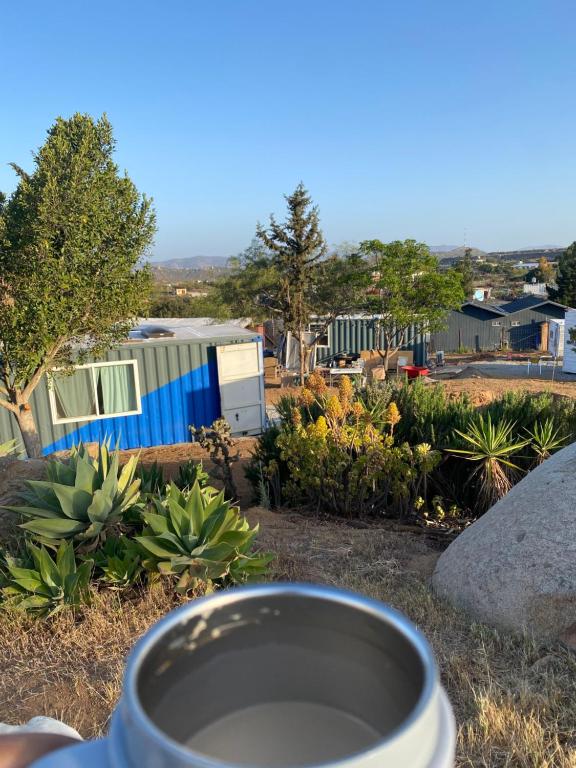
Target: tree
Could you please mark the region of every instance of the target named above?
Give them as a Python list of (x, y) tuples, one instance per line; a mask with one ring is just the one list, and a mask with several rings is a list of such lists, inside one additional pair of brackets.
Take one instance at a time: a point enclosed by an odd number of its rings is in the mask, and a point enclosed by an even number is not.
[[(300, 350), (300, 372), (302, 381), (307, 371), (312, 351), (327, 328), (337, 315), (352, 311), (358, 307), (366, 282), (366, 272), (360, 254), (347, 252), (326, 257), (327, 247), (319, 227), (318, 212), (304, 187), (301, 183), (292, 195), (287, 196), (288, 216), (285, 224), (278, 224), (272, 216), (268, 230), (258, 225), (256, 241), (234, 262), (232, 274), (221, 281), (218, 286), (223, 301), (241, 314), (261, 319), (277, 316), (282, 319), (285, 331), (290, 331), (298, 342)], [(315, 330), (309, 333), (308, 325), (315, 320)]]
[(540, 257), (538, 261), (538, 266), (535, 268), (528, 271), (524, 278), (525, 282), (531, 282), (534, 278), (536, 282), (550, 284), (555, 281), (555, 274), (553, 266), (550, 263), (545, 257)]
[(366, 298), (365, 311), (375, 317), (375, 342), (377, 350), (383, 360), (384, 370), (388, 370), (390, 356), (413, 341), (416, 334), (434, 332), (444, 327), (449, 310), (460, 307), (465, 298), (460, 275), (453, 270), (440, 273), (437, 261), (426, 245), (413, 240), (397, 241), (385, 244), (376, 239), (360, 243), (360, 252), (364, 257), (372, 274), (373, 285)]
[(459, 274), (466, 299), (467, 298), (471, 297), (474, 292), (474, 271), (470, 248), (466, 248), (463, 258), (455, 264), (453, 268), (455, 272)]
[(567, 306), (576, 307), (576, 242), (573, 242), (559, 258), (557, 281), (558, 288), (556, 296), (559, 301)]
[(19, 180), (15, 192), (0, 206), (0, 405), (15, 415), (28, 456), (41, 455), (41, 445), (29, 399), (44, 374), (57, 367), (69, 371), (89, 355), (98, 355), (125, 338), (133, 320), (144, 309), (150, 288), (149, 270), (140, 260), (152, 242), (156, 222), (150, 200), (140, 195), (128, 175), (120, 175), (112, 158), (115, 146), (112, 129), (105, 115), (97, 121), (87, 115), (76, 114), (69, 119), (58, 118), (48, 132), (47, 140), (34, 156), (34, 170), (30, 174), (13, 164)]

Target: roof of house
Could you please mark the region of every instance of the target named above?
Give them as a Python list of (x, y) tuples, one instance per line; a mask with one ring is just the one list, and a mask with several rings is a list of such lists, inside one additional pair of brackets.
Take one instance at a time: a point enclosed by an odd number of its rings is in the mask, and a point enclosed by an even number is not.
[(527, 309), (532, 309), (545, 304), (549, 304), (564, 309), (568, 308), (564, 305), (550, 299), (532, 295), (527, 295), (520, 298), (518, 298), (501, 306), (505, 313), (509, 314)]
[(461, 306), (471, 306), (476, 307), (495, 314), (501, 316), (505, 315), (506, 313), (501, 307), (486, 302), (473, 300), (468, 300)]
[(208, 318), (140, 318), (136, 327), (129, 333), (128, 342), (156, 342), (161, 341), (163, 337), (149, 338), (146, 333), (147, 329), (166, 329), (170, 334), (163, 339), (183, 340), (204, 339), (219, 337), (241, 337), (252, 338), (256, 333), (245, 328), (251, 321), (246, 318), (225, 321), (227, 323), (217, 323), (214, 319)]

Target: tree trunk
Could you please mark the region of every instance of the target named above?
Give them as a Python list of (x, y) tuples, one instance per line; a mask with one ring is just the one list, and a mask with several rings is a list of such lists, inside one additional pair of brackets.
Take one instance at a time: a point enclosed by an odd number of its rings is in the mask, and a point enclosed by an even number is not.
[(299, 338), (300, 360), (300, 385), (304, 386), (305, 381), (305, 377), (307, 366), (307, 349), (303, 334), (301, 334)]
[(383, 360), (383, 364), (384, 370), (386, 377), (387, 377), (389, 366), (390, 349), (389, 346), (387, 346), (384, 353)]
[(15, 415), (22, 437), (27, 456), (30, 458), (38, 458), (42, 457), (42, 447), (39, 435), (36, 426), (33, 413), (29, 404), (19, 406), (21, 407)]

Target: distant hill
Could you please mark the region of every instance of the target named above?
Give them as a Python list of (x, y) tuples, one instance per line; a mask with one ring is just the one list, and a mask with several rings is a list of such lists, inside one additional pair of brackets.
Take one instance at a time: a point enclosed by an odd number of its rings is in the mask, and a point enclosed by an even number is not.
[(430, 246), (429, 249), (431, 253), (446, 253), (454, 250), (458, 248), (458, 246), (452, 245), (439, 245), (437, 246)]
[(470, 254), (473, 259), (477, 258), (486, 259), (487, 253), (477, 248), (471, 247), (460, 246), (449, 251), (436, 253), (439, 261), (441, 262), (449, 260), (459, 259), (464, 257), (466, 250), (470, 250)]
[(499, 251), (490, 253), (489, 257), (496, 260), (507, 261), (536, 261), (543, 256), (550, 261), (555, 261), (565, 252), (565, 247), (560, 247), (544, 246), (540, 248), (521, 249), (510, 251)]
[(198, 255), (190, 257), (169, 259), (161, 261), (152, 261), (151, 265), (153, 269), (205, 269), (213, 267), (220, 268), (225, 268), (230, 257), (218, 256), (206, 256)]
[(227, 272), (229, 257), (194, 256), (185, 258), (178, 258), (161, 261), (155, 261), (150, 263), (154, 280), (158, 283), (166, 283), (175, 284), (193, 281), (210, 281)]
[(546, 244), (547, 245), (529, 246), (525, 247), (517, 250), (524, 251), (529, 251), (552, 250), (564, 250), (565, 246)]

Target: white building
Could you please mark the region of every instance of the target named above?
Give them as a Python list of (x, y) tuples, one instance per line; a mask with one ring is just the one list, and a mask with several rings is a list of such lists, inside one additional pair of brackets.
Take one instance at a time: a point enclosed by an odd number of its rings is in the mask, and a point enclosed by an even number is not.
[(576, 344), (570, 339), (570, 330), (576, 330), (576, 309), (567, 309), (565, 316), (564, 343), (564, 356), (563, 371), (567, 373), (576, 373)]

